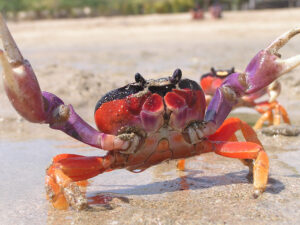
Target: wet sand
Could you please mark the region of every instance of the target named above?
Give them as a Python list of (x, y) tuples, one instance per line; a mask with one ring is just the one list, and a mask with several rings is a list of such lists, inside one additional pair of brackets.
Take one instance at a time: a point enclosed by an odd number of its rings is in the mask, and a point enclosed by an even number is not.
[[(197, 224), (202, 223), (209, 224), (300, 224), (300, 137), (269, 137), (258, 133), (271, 160), (269, 187), (260, 199), (252, 199), (252, 186), (246, 178), (247, 170), (238, 160), (229, 159), (212, 154), (208, 154), (187, 160), (187, 171), (179, 173), (175, 168), (175, 162), (164, 163), (139, 174), (135, 174), (122, 170), (104, 174), (93, 179), (87, 190), (88, 197), (104, 204), (98, 205), (92, 204), (92, 210), (82, 212), (53, 210), (46, 200), (44, 190), (44, 171), (53, 156), (62, 153), (69, 153), (92, 155), (104, 153), (75, 142), (63, 134), (49, 129), (46, 125), (30, 124), (19, 117), (11, 107), (0, 84), (0, 161), (1, 165), (0, 204), (0, 224)], [(105, 92), (134, 80), (134, 75), (137, 71), (147, 78), (154, 78), (171, 75), (176, 68), (182, 68), (183, 76), (196, 80), (212, 66), (227, 68), (234, 66), (238, 69), (243, 69), (254, 55), (261, 49), (265, 47), (280, 34), (300, 24), (300, 8), (291, 10), (279, 10), (225, 13), (222, 20), (207, 19), (203, 21), (190, 21), (190, 14), (105, 18), (9, 23), (11, 30), (25, 57), (30, 60), (38, 76), (42, 89), (56, 94), (75, 107), (76, 111), (86, 120), (93, 124), (93, 115), (95, 103)], [(300, 68), (281, 78), (283, 86), (279, 100), (286, 108), (294, 125), (300, 126), (299, 110), (300, 96)], [(300, 53), (299, 37), (295, 37), (281, 52), (284, 58)], [(253, 123), (258, 116), (254, 111), (247, 109), (236, 110), (234, 115), (243, 116), (249, 123)]]

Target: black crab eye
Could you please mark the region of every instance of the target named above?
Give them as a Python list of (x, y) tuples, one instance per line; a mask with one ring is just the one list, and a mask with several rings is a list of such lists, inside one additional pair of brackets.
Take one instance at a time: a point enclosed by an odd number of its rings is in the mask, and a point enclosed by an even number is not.
[(170, 79), (171, 83), (176, 84), (181, 80), (182, 75), (182, 71), (180, 69), (176, 69), (173, 74), (171, 78)]
[(211, 73), (214, 75), (212, 76), (217, 76), (217, 73), (214, 67), (211, 67)]
[(135, 80), (136, 82), (141, 84), (143, 87), (146, 83), (146, 80), (145, 79), (140, 73), (136, 73), (135, 76)]

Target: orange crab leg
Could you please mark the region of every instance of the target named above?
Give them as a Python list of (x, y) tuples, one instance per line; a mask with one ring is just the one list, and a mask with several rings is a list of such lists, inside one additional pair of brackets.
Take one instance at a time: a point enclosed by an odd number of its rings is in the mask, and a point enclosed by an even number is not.
[(277, 105), (277, 101), (275, 101), (271, 103), (267, 101), (263, 101), (263, 102), (256, 103), (255, 108), (256, 111), (262, 114), (267, 111), (270, 110), (272, 110), (275, 106), (276, 103)]
[[(219, 128), (215, 134), (210, 136), (209, 139), (212, 140), (217, 141), (221, 140), (225, 141), (238, 142), (238, 140), (235, 134), (236, 131), (241, 130), (244, 137), (246, 141), (255, 143), (261, 145), (261, 143), (257, 137), (257, 136), (253, 128), (246, 123), (242, 121), (238, 118), (230, 118), (226, 120), (225, 120), (221, 127)], [(240, 159), (243, 164), (249, 167), (249, 175), (251, 176), (253, 172), (253, 163), (251, 159)]]
[(53, 206), (58, 209), (67, 209), (69, 205), (76, 209), (81, 209), (87, 207), (86, 199), (81, 192), (79, 188), (81, 185), (81, 181), (84, 181), (108, 170), (110, 170), (110, 166), (114, 163), (114, 157), (110, 154), (103, 157), (87, 157), (79, 155), (71, 154), (61, 154), (53, 158), (53, 162), (47, 170), (46, 183), (46, 187), (48, 199), (52, 202)]
[(272, 110), (273, 110), (276, 104), (278, 104), (277, 101), (270, 103), (267, 101), (263, 101), (265, 102), (258, 103), (256, 104), (255, 109), (255, 110), (261, 114), (263, 114), (257, 122), (254, 127), (256, 129), (260, 129), (263, 125), (264, 121), (268, 120), (270, 125), (273, 124), (274, 118)]
[(280, 118), (281, 120), (280, 113), (279, 104), (276, 104), (274, 108), (274, 112), (273, 125), (279, 125), (280, 123)]
[(185, 159), (180, 159), (179, 161), (178, 159), (177, 165), (177, 169), (181, 171), (183, 171), (185, 168)]
[(274, 120), (273, 114), (271, 110), (266, 111), (259, 119), (258, 119), (253, 128), (256, 130), (261, 129), (264, 123), (264, 122), (268, 120), (270, 123), (271, 124), (273, 123), (275, 119)]
[(231, 140), (232, 136), (239, 130), (241, 130), (245, 139), (248, 142), (252, 142), (261, 145), (261, 143), (257, 137), (257, 136), (254, 130), (246, 123), (242, 121), (238, 118), (227, 118), (222, 125), (214, 134), (209, 136), (208, 139), (214, 141), (227, 141)]
[[(257, 197), (265, 188), (267, 183), (268, 177), (268, 173), (269, 163), (267, 155), (264, 150), (254, 130), (246, 123), (237, 118), (230, 118), (225, 120), (221, 127), (217, 130), (215, 134), (209, 136), (209, 141), (225, 141), (215, 143), (213, 151), (217, 154), (232, 158), (237, 158), (241, 159), (244, 164), (249, 166), (250, 171), (248, 172), (252, 173), (252, 162), (248, 160), (254, 159), (253, 175), (255, 194)], [(237, 140), (234, 132), (241, 130), (244, 137), (247, 142), (225, 142), (231, 140)]]
[(214, 142), (212, 146), (212, 150), (217, 154), (227, 157), (247, 160), (248, 159), (255, 159), (253, 171), (253, 183), (255, 191), (254, 194), (257, 198), (265, 189), (267, 184), (268, 178), (269, 162), (268, 157), (262, 146), (255, 143), (249, 142)]
[(283, 106), (279, 105), (279, 109), (283, 119), (285, 123), (290, 124), (291, 124), (289, 117), (287, 112)]
[[(255, 108), (259, 113), (263, 114), (256, 123), (254, 127), (254, 129), (260, 129), (263, 125), (266, 120), (269, 120), (269, 123), (274, 125), (278, 125), (280, 124), (281, 116), (285, 123), (290, 124), (290, 120), (286, 111), (283, 106), (282, 106), (276, 101), (270, 103), (266, 101), (258, 104), (257, 105)], [(272, 109), (273, 111), (274, 109), (274, 117), (273, 114)]]
[(274, 108), (274, 114), (275, 114), (274, 116), (273, 125), (278, 125), (280, 124), (280, 120), (282, 116), (283, 121), (288, 124), (290, 124), (290, 120), (286, 111), (283, 106), (282, 106), (278, 103), (277, 103)]

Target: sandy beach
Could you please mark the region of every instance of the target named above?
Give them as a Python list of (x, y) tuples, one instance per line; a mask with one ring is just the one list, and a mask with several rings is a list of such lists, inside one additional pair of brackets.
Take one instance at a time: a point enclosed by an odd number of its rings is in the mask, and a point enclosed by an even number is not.
[[(62, 211), (55, 210), (46, 200), (44, 186), (44, 173), (52, 157), (62, 153), (70, 153), (88, 155), (105, 154), (100, 150), (94, 149), (74, 141), (62, 133), (50, 129), (45, 125), (31, 124), (20, 117), (11, 106), (6, 96), (1, 82), (0, 89), (0, 213), (0, 224), (152, 224), (300, 224), (300, 137), (266, 136), (259, 132), (259, 136), (270, 158), (270, 177), (267, 191), (258, 200), (252, 197), (252, 186), (246, 178), (247, 168), (238, 160), (221, 157), (214, 154), (208, 154), (189, 159), (187, 163), (187, 170), (183, 172), (176, 171), (176, 162), (165, 163), (151, 168), (140, 174), (135, 174), (122, 170), (104, 174), (92, 179), (87, 191), (87, 196), (104, 204), (91, 204), (92, 210), (77, 212), (72, 210)], [(257, 52), (270, 44), (276, 37), (292, 28), (300, 25), (300, 8), (297, 9), (225, 12), (222, 20), (214, 20), (207, 15), (204, 21), (192, 21), (189, 14), (157, 15), (83, 19), (31, 21), (15, 23), (9, 21), (8, 25), (23, 54), (31, 63), (37, 75), (42, 90), (54, 93), (60, 97), (68, 104), (72, 104), (80, 116), (93, 125), (94, 106), (102, 95), (110, 90), (134, 81), (134, 74), (139, 72), (146, 78), (156, 78), (170, 76), (176, 68), (181, 68), (184, 77), (198, 81), (201, 74), (208, 72), (211, 67), (244, 69), (250, 60)], [(282, 90), (279, 100), (289, 113), (293, 125), (300, 127), (300, 67), (281, 78)], [(284, 59), (300, 53), (300, 36), (296, 36), (280, 52)], [(259, 116), (254, 110), (240, 109), (233, 112), (236, 116), (241, 116), (252, 125)]]

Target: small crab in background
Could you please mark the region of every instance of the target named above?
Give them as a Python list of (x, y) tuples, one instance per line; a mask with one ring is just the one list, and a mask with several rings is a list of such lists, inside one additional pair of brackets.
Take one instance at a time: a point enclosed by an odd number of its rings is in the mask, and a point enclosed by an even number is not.
[(209, 8), (209, 13), (210, 13), (212, 18), (217, 19), (223, 18), (222, 17), (222, 12), (223, 10), (221, 4), (217, 3), (212, 4)]
[[(269, 162), (268, 157), (254, 131), (249, 125), (236, 118), (225, 119), (241, 96), (253, 93), (267, 86), (277, 78), (300, 64), (300, 55), (284, 60), (279, 59), (277, 51), (284, 45), (296, 34), (300, 33), (300, 29), (294, 29), (282, 35), (265, 49), (260, 51), (251, 61), (244, 73), (233, 73), (222, 83), (207, 108), (204, 93), (197, 82), (183, 78), (181, 70), (177, 69), (173, 75), (154, 80), (147, 80), (139, 74), (135, 74), (135, 82), (108, 92), (97, 102), (94, 113), (96, 124), (99, 131), (90, 126), (76, 113), (71, 105), (67, 105), (58, 97), (52, 93), (41, 91), (39, 84), (30, 63), (23, 58), (8, 29), (3, 19), (0, 16), (0, 36), (3, 43), (4, 51), (0, 51), (0, 57), (2, 65), (5, 91), (11, 103), (21, 116), (31, 122), (49, 124), (50, 128), (59, 130), (83, 143), (108, 151), (105, 156), (86, 156), (71, 154), (61, 154), (54, 157), (51, 164), (46, 171), (46, 190), (48, 198), (55, 208), (65, 209), (70, 206), (76, 209), (83, 209), (88, 207), (87, 199), (81, 191), (79, 186), (81, 182), (105, 172), (123, 168), (136, 173), (158, 164), (166, 160), (187, 158), (209, 152), (213, 152), (226, 157), (237, 158), (249, 167), (249, 173), (253, 175), (254, 195), (258, 196), (265, 190), (268, 179)], [(246, 142), (237, 142), (234, 133), (239, 130), (243, 132)], [(178, 168), (183, 169), (182, 163)]]
[[(242, 96), (238, 101), (234, 108), (241, 107), (249, 107), (254, 109), (261, 114), (262, 114), (254, 126), (254, 129), (261, 129), (265, 121), (269, 121), (269, 125), (279, 125), (282, 117), (282, 119), (285, 123), (290, 124), (290, 120), (287, 112), (283, 106), (276, 100), (280, 93), (281, 89), (281, 84), (276, 80), (266, 87), (256, 92)], [(236, 72), (234, 68), (227, 70), (217, 70), (211, 67), (211, 72), (202, 75), (200, 79), (200, 84), (205, 94), (207, 105), (210, 102), (218, 88), (220, 87), (227, 77)], [(269, 99), (266, 101), (256, 102), (256, 100), (265, 95), (268, 95)]]

